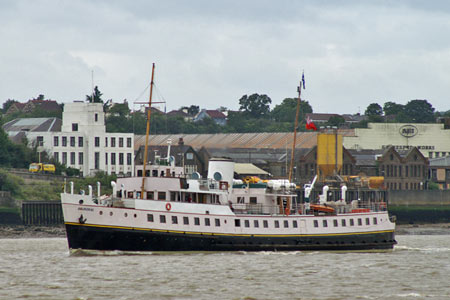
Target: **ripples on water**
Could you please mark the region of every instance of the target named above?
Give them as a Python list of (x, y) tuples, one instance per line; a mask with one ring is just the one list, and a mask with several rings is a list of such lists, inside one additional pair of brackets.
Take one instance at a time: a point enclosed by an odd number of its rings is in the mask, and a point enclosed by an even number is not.
[(66, 239), (0, 239), (0, 299), (247, 299), (325, 299), (329, 300), (350, 299), (450, 299), (449, 277), (450, 273), (450, 235), (436, 236), (398, 236), (399, 245), (393, 251), (364, 253), (352, 252), (269, 252), (247, 253), (243, 252), (223, 253), (141, 253), (85, 251), (68, 252)]

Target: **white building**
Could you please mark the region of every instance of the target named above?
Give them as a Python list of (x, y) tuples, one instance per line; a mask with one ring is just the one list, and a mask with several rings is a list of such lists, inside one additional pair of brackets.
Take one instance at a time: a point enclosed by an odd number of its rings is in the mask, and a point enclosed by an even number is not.
[[(39, 127), (30, 130), (23, 127), (15, 130), (11, 127), (9, 131), (6, 126), (5, 130), (10, 136), (17, 134), (18, 130), (25, 134), (30, 143), (38, 144), (41, 151), (45, 151), (61, 163), (69, 167), (76, 168), (80, 170), (84, 176), (92, 176), (98, 171), (104, 171), (110, 174), (117, 174), (132, 175), (134, 167), (134, 133), (110, 133), (106, 132), (105, 120), (102, 103), (88, 103), (80, 101), (76, 101), (72, 103), (65, 103), (64, 107), (62, 123), (60, 131), (54, 131), (42, 128), (44, 131), (39, 130)], [(22, 124), (28, 123), (22, 119)]]
[(444, 124), (430, 124), (408, 123), (369, 123), (367, 128), (356, 128), (353, 135), (344, 135), (344, 147), (348, 149), (384, 149), (392, 145), (398, 150), (408, 150), (413, 147), (417, 147), (425, 157), (432, 158), (442, 157), (450, 155), (450, 130), (444, 128)]

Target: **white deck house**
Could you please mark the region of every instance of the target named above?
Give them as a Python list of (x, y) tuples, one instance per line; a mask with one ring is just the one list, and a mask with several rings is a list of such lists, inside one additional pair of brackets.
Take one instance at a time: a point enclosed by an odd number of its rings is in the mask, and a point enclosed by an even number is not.
[(65, 103), (64, 107), (61, 131), (30, 131), (26, 133), (27, 137), (30, 142), (38, 143), (42, 149), (52, 156), (58, 161), (67, 166), (79, 169), (85, 177), (93, 175), (98, 171), (104, 171), (110, 174), (117, 174), (132, 175), (134, 167), (134, 133), (110, 133), (106, 132), (105, 119), (102, 103), (88, 103), (80, 101), (76, 101), (72, 103)]

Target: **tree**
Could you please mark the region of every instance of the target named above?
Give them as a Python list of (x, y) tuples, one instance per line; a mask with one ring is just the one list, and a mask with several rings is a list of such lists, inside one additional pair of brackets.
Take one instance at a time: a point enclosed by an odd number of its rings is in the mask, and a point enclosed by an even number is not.
[(339, 127), (344, 124), (345, 124), (345, 120), (344, 117), (337, 115), (330, 117), (327, 123), (328, 123), (329, 126), (334, 126)]
[[(298, 98), (285, 98), (281, 104), (275, 106), (271, 113), (274, 120), (278, 122), (295, 122), (296, 109)], [(313, 112), (312, 108), (308, 102), (302, 100), (300, 104), (300, 114), (299, 119), (302, 120), (305, 118), (305, 114)]]
[(240, 106), (240, 110), (244, 112), (248, 116), (255, 118), (258, 118), (269, 115), (270, 110), (271, 98), (266, 95), (260, 95), (255, 93), (249, 96), (245, 95), (240, 98), (239, 102)]
[(3, 113), (6, 113), (12, 104), (13, 105), (14, 103), (18, 103), (20, 102), (13, 99), (9, 99), (3, 103), (3, 105), (2, 109)]
[(93, 94), (93, 102), (92, 99), (92, 95), (86, 95), (86, 101), (96, 103), (103, 103), (103, 99), (102, 101), (101, 97), (103, 94), (99, 91), (98, 86), (95, 86)]
[(410, 122), (419, 123), (435, 123), (434, 113), (434, 109), (430, 103), (426, 100), (420, 100), (416, 99), (410, 101), (405, 105), (404, 112), (410, 119)]
[(383, 114), (383, 110), (381, 106), (377, 103), (372, 103), (366, 108), (365, 115), (370, 117), (371, 116), (380, 116)]
[(193, 117), (194, 116), (195, 116), (199, 113), (200, 109), (199, 106), (195, 105), (192, 105), (188, 107), (186, 106), (184, 106), (180, 108), (181, 111), (186, 110), (187, 114)]
[(384, 103), (383, 108), (384, 114), (387, 116), (392, 115), (396, 115), (400, 113), (404, 110), (404, 105), (403, 105), (388, 101)]

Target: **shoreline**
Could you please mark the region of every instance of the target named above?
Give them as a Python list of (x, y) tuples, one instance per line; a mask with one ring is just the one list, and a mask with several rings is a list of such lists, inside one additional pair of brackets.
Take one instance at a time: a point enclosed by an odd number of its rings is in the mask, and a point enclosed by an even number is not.
[[(44, 226), (33, 226), (0, 224), (0, 239), (11, 238), (65, 238), (66, 234), (64, 225)], [(434, 224), (408, 224), (396, 225), (396, 235), (450, 235), (450, 223), (438, 223)]]

